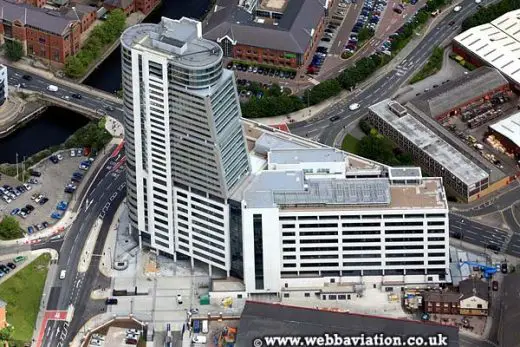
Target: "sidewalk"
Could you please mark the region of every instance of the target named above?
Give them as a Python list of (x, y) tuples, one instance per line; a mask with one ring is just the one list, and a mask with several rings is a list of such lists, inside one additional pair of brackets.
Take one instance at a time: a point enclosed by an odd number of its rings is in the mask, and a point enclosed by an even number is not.
[(346, 99), (352, 94), (358, 93), (368, 86), (376, 82), (389, 72), (393, 70), (423, 41), (423, 37), (427, 34), (434, 28), (435, 24), (442, 20), (447, 14), (451, 13), (451, 9), (458, 4), (452, 4), (451, 6), (443, 10), (443, 12), (432, 20), (422, 34), (413, 38), (389, 63), (379, 69), (365, 81), (360, 84), (354, 92), (347, 91), (343, 91), (338, 95), (332, 98), (326, 100), (321, 103), (289, 114), (272, 117), (259, 118), (251, 119), (266, 125), (275, 125), (283, 123), (295, 123), (309, 120), (321, 113), (331, 106)]
[(105, 277), (113, 277), (114, 273), (114, 263), (122, 260), (117, 253), (117, 244), (118, 234), (125, 230), (129, 224), (126, 204), (124, 201), (117, 210), (111, 223), (103, 249), (102, 256), (99, 266), (99, 270)]
[(104, 91), (93, 88), (86, 85), (76, 83), (60, 76), (56, 76), (55, 74), (50, 71), (31, 66), (28, 58), (23, 58), (17, 62), (13, 62), (1, 56), (0, 57), (0, 63), (4, 65), (12, 67), (41, 77), (47, 79), (52, 82), (54, 82), (65, 85), (71, 88), (103, 98), (108, 99), (113, 102), (117, 103), (122, 104), (122, 100), (116, 96)]

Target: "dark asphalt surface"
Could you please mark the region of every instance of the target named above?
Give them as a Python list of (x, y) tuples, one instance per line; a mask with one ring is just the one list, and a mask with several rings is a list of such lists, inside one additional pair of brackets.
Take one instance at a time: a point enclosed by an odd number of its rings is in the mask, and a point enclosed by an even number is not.
[[(453, 238), (479, 246), (485, 251), (490, 246), (494, 246), (499, 247), (501, 251), (505, 251), (508, 237), (508, 233), (505, 231), (487, 226), (477, 222), (470, 220), (466, 218), (450, 214), (449, 222), (450, 226), (450, 234)], [(456, 239), (451, 242), (456, 244)]]
[[(122, 105), (115, 103), (111, 100), (107, 100), (93, 93), (87, 93), (82, 90), (79, 91), (66, 85), (58, 83), (28, 72), (9, 66), (7, 65), (9, 81), (9, 85), (14, 86), (25, 82), (25, 89), (31, 91), (40, 92), (54, 97), (63, 98), (68, 97), (70, 102), (95, 110), (99, 110), (120, 120), (123, 119)], [(56, 92), (51, 92), (47, 90), (47, 86), (51, 84), (57, 86), (59, 90)], [(82, 95), (82, 99), (74, 99), (71, 95), (75, 93), (79, 93)], [(32, 77), (32, 81), (23, 80), (22, 75), (29, 75)], [(104, 108), (109, 105), (115, 109), (112, 111), (108, 111)]]
[[(106, 167), (112, 165), (108, 163), (100, 168), (100, 173), (94, 181), (90, 190), (85, 192), (87, 199), (83, 205), (74, 222), (67, 231), (63, 241), (50, 240), (34, 247), (44, 248), (61, 243), (60, 256), (58, 264), (57, 274), (50, 292), (46, 310), (67, 310), (70, 304), (74, 305), (74, 313), (73, 320), (69, 323), (52, 321), (48, 323), (42, 346), (51, 347), (66, 345), (73, 337), (89, 316), (84, 315), (86, 306), (89, 302), (89, 296), (95, 285), (101, 285), (105, 286), (109, 283), (109, 279), (103, 277), (98, 271), (99, 257), (93, 256), (88, 270), (85, 274), (77, 272), (78, 265), (83, 247), (96, 220), (102, 218), (103, 222), (99, 236), (96, 241), (94, 254), (101, 254), (112, 218), (119, 205), (126, 195), (125, 180), (124, 172), (116, 176)], [(67, 270), (66, 278), (62, 280), (58, 278), (60, 270)]]
[[(316, 138), (320, 142), (333, 147), (336, 138), (343, 128), (358, 120), (367, 113), (367, 107), (395, 94), (399, 88), (414, 72), (421, 64), (425, 63), (435, 47), (439, 45), (448, 38), (456, 36), (458, 32), (463, 19), (477, 10), (477, 4), (472, 0), (462, 1), (462, 10), (458, 12), (451, 12), (443, 19), (424, 37), (422, 41), (399, 65), (414, 66), (405, 72), (401, 68), (399, 72), (395, 69), (388, 73), (377, 82), (369, 86), (365, 89), (356, 91), (341, 102), (332, 106), (326, 111), (314, 118), (303, 122), (289, 124), (290, 131), (298, 135)], [(353, 103), (359, 103), (362, 107), (355, 111), (349, 111), (347, 106)], [(340, 120), (333, 122), (328, 119), (335, 115), (340, 115)], [(457, 24), (451, 27), (447, 24), (452, 21)]]
[[(479, 216), (488, 214), (507, 209), (517, 202), (520, 202), (520, 183), (517, 181), (515, 181), (510, 184), (508, 191), (498, 195), (490, 198), (484, 202), (473, 207), (469, 209), (463, 205), (460, 206), (461, 210), (457, 213), (470, 217)], [(455, 207), (459, 207), (458, 205)]]

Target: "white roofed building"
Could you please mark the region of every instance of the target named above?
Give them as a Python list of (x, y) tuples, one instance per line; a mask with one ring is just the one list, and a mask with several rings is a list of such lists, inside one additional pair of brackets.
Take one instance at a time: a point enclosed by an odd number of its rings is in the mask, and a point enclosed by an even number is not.
[(489, 127), (491, 131), (500, 141), (503, 146), (510, 152), (515, 154), (520, 155), (520, 111), (519, 113), (514, 114), (509, 117), (498, 122), (490, 126)]
[(476, 66), (488, 65), (497, 69), (505, 76), (516, 89), (520, 91), (520, 9), (506, 13), (489, 23), (474, 27), (469, 29), (455, 37), (453, 41), (453, 51), (465, 58), (467, 61)]

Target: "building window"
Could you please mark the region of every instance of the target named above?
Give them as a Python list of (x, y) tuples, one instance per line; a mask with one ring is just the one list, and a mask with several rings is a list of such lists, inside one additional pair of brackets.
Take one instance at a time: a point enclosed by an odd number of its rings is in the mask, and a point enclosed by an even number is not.
[(255, 272), (255, 277), (256, 289), (259, 290), (264, 289), (264, 282), (263, 259), (263, 237), (262, 214), (253, 214), (253, 224), (254, 246)]
[(304, 293), (304, 297), (310, 297), (310, 293)]
[(289, 296), (289, 293), (284, 293), (284, 298), (289, 298), (290, 294)]
[(477, 304), (477, 308), (479, 309), (482, 309), (482, 304)]
[(346, 300), (346, 295), (338, 295), (338, 300)]
[(329, 300), (336, 300), (337, 298), (337, 296), (335, 295), (329, 295)]

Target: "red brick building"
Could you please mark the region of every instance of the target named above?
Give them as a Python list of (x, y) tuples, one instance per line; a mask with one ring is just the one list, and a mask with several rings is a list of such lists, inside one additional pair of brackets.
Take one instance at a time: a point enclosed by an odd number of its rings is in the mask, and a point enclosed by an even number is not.
[(0, 43), (3, 44), (8, 40), (18, 40), (22, 45), (26, 54), (39, 58), (51, 64), (60, 65), (64, 63), (68, 56), (76, 54), (80, 48), (81, 22), (76, 19), (71, 19), (65, 16), (58, 11), (47, 10), (3, 0), (0, 0), (0, 5), (2, 8), (0, 26)]
[(160, 2), (160, 0), (105, 0), (102, 5), (109, 11), (115, 9), (122, 9), (126, 15), (130, 15), (131, 13), (139, 11), (146, 15), (150, 13)]
[(461, 294), (452, 292), (448, 293), (430, 292), (425, 292), (423, 295), (423, 308), (425, 312), (435, 314), (459, 314), (460, 310), (460, 302)]
[(302, 66), (318, 45), (320, 39), (324, 29), (326, 7), (333, 3), (317, 0), (290, 0), (280, 1), (278, 8), (268, 8), (269, 3), (261, 1), (251, 8), (247, 8), (238, 5), (238, 0), (218, 0), (216, 6), (218, 10), (212, 13), (203, 24), (203, 37), (210, 40), (215, 41), (221, 45), (225, 57), (267, 65), (274, 65), (295, 68)]
[(75, 4), (68, 7), (64, 7), (60, 9), (60, 11), (64, 17), (68, 18), (72, 20), (80, 20), (81, 30), (82, 33), (89, 29), (92, 24), (94, 23), (97, 18), (97, 9), (92, 6), (88, 6), (80, 4)]
[(25, 4), (40, 8), (44, 8), (42, 7), (46, 4), (46, 0), (16, 0), (16, 3), (23, 4)]

